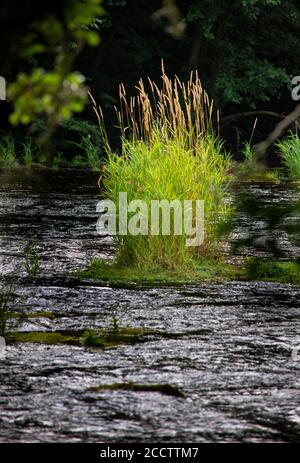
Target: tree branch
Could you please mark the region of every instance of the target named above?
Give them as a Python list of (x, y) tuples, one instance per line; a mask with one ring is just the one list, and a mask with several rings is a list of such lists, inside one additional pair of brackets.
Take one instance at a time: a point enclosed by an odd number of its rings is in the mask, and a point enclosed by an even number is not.
[(282, 135), (290, 125), (294, 123), (300, 116), (300, 104), (295, 107), (295, 109), (276, 125), (274, 129), (268, 136), (265, 140), (261, 142), (254, 146), (255, 154), (256, 152), (257, 161), (264, 162), (265, 153), (272, 143)]

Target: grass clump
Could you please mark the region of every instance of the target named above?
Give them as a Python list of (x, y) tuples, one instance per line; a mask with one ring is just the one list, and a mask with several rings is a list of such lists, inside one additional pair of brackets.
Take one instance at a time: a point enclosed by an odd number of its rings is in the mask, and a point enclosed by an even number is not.
[[(66, 160), (64, 156), (63, 152), (59, 151), (55, 153), (53, 157), (52, 166), (54, 170), (57, 170), (64, 165), (67, 164)], [(44, 157), (42, 162), (46, 164), (47, 162), (45, 158)]]
[(300, 285), (300, 264), (296, 262), (263, 261), (254, 258), (250, 258), (246, 260), (245, 267), (245, 275), (246, 279), (251, 280), (265, 281), (296, 285)]
[(100, 172), (102, 164), (103, 152), (99, 143), (99, 145), (95, 143), (90, 135), (86, 136), (82, 136), (80, 142), (81, 143), (74, 143), (82, 150), (83, 154), (80, 154), (74, 157), (72, 161), (72, 165), (77, 167), (82, 166), (87, 166), (93, 171)]
[(33, 241), (25, 248), (24, 255), (25, 260), (24, 265), (24, 267), (26, 271), (28, 276), (33, 279), (37, 277), (40, 272), (41, 267), (40, 264), (40, 259), (36, 245), (35, 241)]
[(31, 138), (26, 138), (24, 142), (19, 142), (14, 139), (12, 135), (4, 135), (0, 140), (0, 168), (3, 168), (5, 170), (9, 170), (21, 166), (31, 167), (34, 162), (37, 155), (35, 146)]
[(238, 170), (240, 174), (245, 175), (253, 174), (257, 172), (257, 165), (255, 157), (255, 153), (250, 143), (245, 143), (243, 146), (242, 152), (244, 159), (244, 161), (239, 165), (239, 169)]
[[(169, 79), (163, 69), (162, 90), (155, 83), (149, 80), (149, 95), (146, 91), (142, 79), (137, 87), (138, 93), (136, 97), (127, 98), (124, 86), (120, 86), (120, 110), (117, 111), (122, 140), (122, 155), (117, 154), (108, 146), (101, 108), (97, 108), (94, 100), (94, 106), (99, 122), (108, 159), (103, 171), (102, 179), (104, 196), (114, 202), (117, 207), (117, 216), (119, 216), (119, 193), (126, 192), (128, 203), (135, 200), (142, 200), (147, 207), (147, 223), (151, 224), (151, 201), (178, 201), (190, 200), (195, 204), (196, 200), (204, 200), (205, 218), (205, 240), (203, 245), (193, 249), (186, 246), (187, 235), (183, 229), (181, 234), (176, 232), (171, 216), (169, 233), (163, 234), (161, 227), (156, 235), (142, 230), (139, 235), (121, 234), (119, 229), (114, 237), (118, 265), (150, 269), (155, 263), (160, 267), (174, 270), (192, 265), (193, 258), (198, 254), (205, 255), (214, 254), (217, 248), (219, 224), (228, 218), (231, 208), (226, 200), (228, 184), (230, 180), (229, 171), (231, 163), (229, 156), (222, 152), (222, 142), (213, 134), (212, 123), (213, 106), (203, 89), (197, 74), (192, 75), (187, 85), (180, 81), (176, 76), (174, 80)], [(196, 223), (195, 210), (191, 222)], [(130, 222), (132, 213), (128, 212), (127, 218)]]
[(13, 168), (17, 166), (18, 163), (17, 160), (15, 142), (12, 136), (8, 135), (4, 135), (0, 140), (0, 168), (6, 169), (8, 170)]
[(297, 134), (290, 132), (289, 136), (280, 141), (276, 143), (276, 145), (281, 155), (283, 162), (287, 169), (289, 177), (293, 179), (300, 179), (300, 139)]
[[(119, 192), (127, 192), (127, 202), (141, 199), (146, 203), (148, 210), (148, 223), (151, 223), (151, 200), (166, 201), (180, 200), (181, 204), (186, 200), (191, 200), (195, 203), (198, 198), (204, 201), (205, 215), (205, 243), (202, 249), (197, 247), (197, 253), (212, 253), (217, 241), (217, 225), (228, 216), (229, 207), (224, 200), (225, 193), (224, 188), (226, 181), (226, 172), (229, 166), (228, 158), (221, 156), (219, 143), (211, 136), (207, 136), (198, 143), (197, 150), (188, 149), (178, 140), (163, 139), (157, 131), (156, 138), (150, 145), (143, 141), (123, 141), (123, 154), (121, 158), (115, 154), (110, 154), (103, 178), (104, 193), (118, 205)], [(118, 262), (122, 265), (136, 265), (142, 267), (146, 267), (156, 261), (163, 267), (173, 268), (190, 265), (192, 253), (186, 245), (187, 234), (176, 235), (171, 221), (170, 235), (162, 235), (161, 229), (159, 235), (115, 235)], [(128, 220), (133, 216), (128, 213)]]
[(118, 327), (117, 331), (113, 329), (107, 329), (85, 330), (80, 340), (82, 345), (86, 347), (105, 348), (109, 348), (117, 346), (121, 344), (134, 344), (143, 342), (143, 336), (152, 333), (144, 328), (134, 327)]
[(23, 164), (27, 167), (31, 167), (34, 161), (34, 150), (33, 146), (32, 141), (30, 138), (23, 143), (22, 144), (21, 159)]

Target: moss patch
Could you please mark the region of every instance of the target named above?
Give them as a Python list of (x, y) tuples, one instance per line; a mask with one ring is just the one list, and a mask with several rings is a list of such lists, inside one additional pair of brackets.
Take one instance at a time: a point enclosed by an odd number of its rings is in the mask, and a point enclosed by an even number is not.
[(81, 338), (82, 345), (89, 347), (103, 348), (116, 346), (120, 344), (133, 344), (145, 342), (149, 339), (149, 336), (153, 336), (157, 338), (180, 339), (189, 336), (205, 336), (210, 335), (213, 331), (209, 329), (188, 330), (183, 332), (165, 332), (158, 330), (152, 330), (144, 328), (127, 328), (120, 328), (118, 332), (114, 332), (111, 330), (86, 330)]
[(158, 285), (178, 285), (201, 282), (211, 282), (215, 283), (227, 281), (266, 281), (297, 285), (300, 285), (300, 266), (296, 262), (264, 261), (251, 258), (247, 258), (243, 265), (239, 266), (231, 264), (223, 260), (200, 260), (196, 262), (193, 267), (189, 269), (173, 270), (165, 270), (158, 267), (154, 267), (150, 269), (144, 269), (125, 267), (121, 267), (114, 263), (108, 263), (100, 259), (94, 259), (88, 269), (76, 273), (77, 278), (85, 278), (103, 282), (108, 282), (113, 285), (125, 284), (130, 287), (130, 285), (138, 283)]
[(30, 332), (16, 332), (7, 334), (7, 343), (27, 343), (50, 344), (62, 344), (73, 345), (106, 349), (116, 347), (123, 344), (136, 344), (148, 341), (150, 336), (158, 338), (166, 338), (179, 339), (188, 336), (205, 336), (210, 335), (213, 331), (205, 329), (191, 330), (183, 332), (165, 332), (158, 330), (152, 330), (142, 327), (127, 327), (121, 328), (116, 331), (109, 329), (102, 329), (73, 332), (42, 332), (38, 331)]
[(98, 347), (103, 348), (116, 346), (120, 344), (133, 344), (143, 342), (145, 335), (148, 335), (152, 333), (151, 331), (144, 328), (133, 328), (128, 327), (124, 328), (120, 328), (116, 331), (107, 329), (97, 330), (86, 330), (83, 334), (80, 340), (82, 344), (86, 347)]
[(262, 172), (257, 171), (255, 172), (245, 173), (238, 175), (236, 180), (239, 182), (248, 183), (277, 183), (282, 181), (282, 173), (278, 171), (274, 170), (267, 170), (265, 171), (260, 171)]
[(79, 335), (74, 335), (65, 333), (57, 332), (41, 332), (35, 331), (37, 332), (16, 332), (7, 336), (7, 341), (11, 343), (27, 343), (50, 344), (62, 344), (79, 345), (80, 343), (79, 339)]
[(248, 280), (253, 280), (275, 282), (286, 284), (300, 285), (300, 264), (293, 262), (264, 261), (251, 258), (246, 260), (245, 267), (245, 278)]
[(148, 384), (150, 385), (142, 384), (137, 384), (129, 382), (127, 383), (123, 383), (105, 384), (91, 387), (87, 390), (90, 392), (114, 391), (118, 390), (138, 392), (158, 392), (166, 395), (183, 398), (185, 396), (180, 389), (172, 385), (168, 384)]
[(110, 263), (96, 257), (91, 263), (88, 269), (80, 271), (75, 274), (78, 278), (85, 278), (103, 282), (118, 283), (127, 283), (170, 284), (183, 284), (201, 281), (221, 281), (238, 278), (241, 273), (241, 270), (222, 260), (217, 261), (209, 260), (200, 260), (195, 262), (193, 266), (189, 268), (169, 270), (156, 266), (145, 269), (118, 266), (116, 263)]
[(9, 333), (6, 340), (10, 343), (27, 343), (50, 344), (63, 344), (89, 347), (104, 348), (111, 348), (123, 344), (133, 344), (146, 341), (146, 335), (153, 334), (156, 332), (140, 328), (127, 327), (125, 328), (119, 328), (117, 332), (110, 329), (89, 330), (74, 332), (42, 332), (38, 331), (30, 332), (19, 332)]

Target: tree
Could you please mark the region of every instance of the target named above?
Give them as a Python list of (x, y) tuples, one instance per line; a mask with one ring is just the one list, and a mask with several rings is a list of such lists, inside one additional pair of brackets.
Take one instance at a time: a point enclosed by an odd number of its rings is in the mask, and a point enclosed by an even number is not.
[(85, 44), (93, 46), (98, 45), (100, 39), (97, 31), (88, 28), (92, 21), (102, 13), (101, 0), (77, 0), (73, 1), (66, 1), (63, 8), (58, 14), (53, 12), (49, 13), (43, 18), (32, 23), (24, 38), (21, 54), (23, 58), (31, 61), (38, 56), (38, 60), (29, 72), (22, 72), (18, 74), (15, 80), (8, 88), (8, 99), (14, 103), (14, 110), (10, 116), (10, 121), (13, 125), (22, 124), (30, 124), (36, 116), (43, 116), (46, 121), (46, 129), (38, 139), (38, 143), (43, 150), (48, 162), (51, 163), (52, 157), (50, 146), (50, 141), (59, 123), (70, 118), (74, 112), (82, 112), (87, 96), (87, 90), (84, 84), (84, 77), (81, 73), (72, 70), (76, 58), (82, 50)]
[[(22, 71), (28, 77), (23, 77), (22, 88), (26, 88), (31, 96), (18, 101), (24, 105), (15, 107), (12, 123), (27, 123), (38, 110), (46, 117), (48, 129), (83, 108), (86, 94), (85, 85), (89, 86), (101, 105), (109, 111), (117, 101), (119, 83), (123, 82), (132, 93), (140, 77), (150, 76), (154, 81), (159, 80), (161, 57), (169, 75), (178, 74), (180, 78), (187, 79), (192, 69), (197, 69), (203, 84), (221, 112), (221, 120), (228, 125), (226, 116), (245, 112), (260, 111), (259, 118), (264, 117), (264, 124), (258, 123), (254, 140), (263, 139), (272, 128), (273, 120), (262, 112), (276, 112), (280, 117), (292, 111), (294, 104), (289, 95), (288, 85), (292, 77), (299, 74), (300, 50), (300, 5), (298, 0), (155, 0), (148, 2), (141, 0), (103, 0), (104, 15), (99, 17), (100, 0), (62, 0), (60, 4), (46, 0), (42, 6), (30, 0), (19, 3), (14, 0), (4, 0), (0, 12), (0, 25), (11, 23), (9, 30), (0, 45), (2, 59), (0, 63), (0, 75), (5, 76), (8, 82), (18, 81), (17, 75)], [(74, 37), (74, 29), (63, 26), (63, 34), (59, 40), (63, 45), (57, 48), (57, 36), (61, 34), (56, 24), (65, 25), (75, 10), (77, 19), (86, 11), (86, 16), (78, 22), (86, 26), (76, 26), (80, 34), (91, 33), (88, 38)], [(255, 117), (235, 119), (233, 129), (249, 140)], [(48, 95), (61, 95), (61, 100), (37, 97), (46, 91), (44, 83), (51, 81), (52, 88)], [(43, 105), (59, 117), (49, 125), (49, 115)], [(55, 82), (56, 76), (72, 74), (71, 81), (66, 78), (64, 87), (61, 79)], [(95, 9), (91, 15), (85, 7), (91, 3)], [(35, 108), (27, 107), (29, 100), (37, 103)], [(96, 32), (102, 36), (102, 42), (97, 44)], [(32, 80), (36, 80), (34, 94), (31, 84)], [(93, 42), (94, 47), (83, 46), (88, 42)], [(92, 110), (84, 116), (93, 118)], [(52, 104), (55, 100), (57, 104), (54, 112)], [(59, 85), (65, 92), (56, 91)], [(74, 68), (81, 72), (74, 74)], [(17, 7), (21, 12), (15, 14)], [(19, 94), (16, 85), (15, 94)]]
[(219, 107), (225, 109), (227, 104), (246, 105), (252, 109), (277, 97), (290, 80), (291, 75), (298, 72), (297, 68), (300, 56), (299, 42), (300, 22), (300, 7), (299, 2), (292, 0), (200, 0), (191, 2), (187, 9), (186, 18), (188, 25), (187, 40), (191, 48), (189, 63), (189, 68), (199, 68), (212, 95), (216, 100)]

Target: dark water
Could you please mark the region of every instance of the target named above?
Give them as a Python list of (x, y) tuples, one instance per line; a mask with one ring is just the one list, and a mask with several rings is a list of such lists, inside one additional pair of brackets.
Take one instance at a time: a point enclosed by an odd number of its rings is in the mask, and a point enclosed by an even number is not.
[[(134, 288), (117, 288), (86, 282), (75, 284), (68, 276), (73, 270), (85, 267), (93, 256), (112, 257), (113, 251), (109, 239), (99, 237), (94, 230), (97, 217), (95, 206), (98, 198), (97, 179), (94, 175), (76, 171), (0, 177), (0, 265), (2, 285), (5, 277), (14, 277), (22, 307), (35, 311), (52, 311), (58, 316), (54, 320), (40, 319), (24, 322), (18, 330), (79, 330), (90, 327), (108, 327), (114, 310), (118, 315), (121, 326), (143, 326), (168, 333), (168, 337), (151, 336), (142, 344), (124, 345), (108, 350), (93, 350), (74, 346), (23, 344), (8, 346), (6, 361), (0, 361), (0, 442), (20, 442), (152, 442), (300, 442), (300, 359), (292, 357), (292, 351), (300, 342), (300, 288), (270, 283), (249, 283), (199, 284), (190, 286), (153, 288), (141, 285)], [(146, 384), (169, 384), (179, 387), (184, 397), (166, 396), (159, 392), (108, 391), (96, 392), (87, 391), (92, 385), (130, 382)], [(32, 237), (36, 238), (37, 247), (41, 256), (42, 275), (34, 285), (29, 281), (23, 268), (25, 246)], [(294, 192), (278, 186), (268, 187), (252, 186), (253, 194), (266, 203), (290, 201)], [(262, 223), (239, 215), (233, 238), (264, 227)], [(274, 231), (288, 255), (296, 253), (296, 237), (289, 237), (279, 228)], [(247, 250), (253, 254), (263, 253), (259, 242), (257, 249)]]

